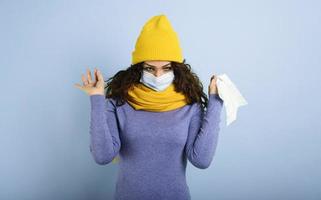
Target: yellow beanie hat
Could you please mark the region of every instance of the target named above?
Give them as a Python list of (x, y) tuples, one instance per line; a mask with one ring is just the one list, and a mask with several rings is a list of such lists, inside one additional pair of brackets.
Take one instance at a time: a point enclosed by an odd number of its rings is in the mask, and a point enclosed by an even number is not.
[(180, 43), (177, 34), (173, 29), (167, 17), (163, 14), (157, 15), (150, 18), (144, 25), (136, 42), (135, 49), (132, 53), (132, 65), (143, 61), (150, 60), (161, 60), (174, 61), (182, 63), (183, 61), (182, 50), (179, 43)]

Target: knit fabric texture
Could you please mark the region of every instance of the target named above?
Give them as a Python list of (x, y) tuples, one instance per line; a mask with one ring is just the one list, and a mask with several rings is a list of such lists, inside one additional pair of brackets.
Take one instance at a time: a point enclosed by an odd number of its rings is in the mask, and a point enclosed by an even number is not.
[(143, 61), (150, 60), (166, 60), (175, 61), (181, 63), (183, 62), (183, 50), (182, 50), (177, 32), (174, 29), (166, 15), (162, 14), (151, 17), (142, 28), (138, 37), (136, 41), (135, 48), (132, 52), (132, 63), (133, 65)]
[(100, 165), (110, 164), (114, 157), (119, 154), (120, 159), (118, 165), (117, 183), (115, 187), (114, 196), (114, 200), (191, 200), (190, 191), (186, 181), (186, 168), (188, 161), (194, 166), (200, 169), (205, 169), (209, 167), (213, 160), (217, 145), (221, 119), (220, 115), (223, 106), (223, 102), (217, 94), (210, 94), (207, 108), (203, 113), (199, 103), (184, 106), (174, 110), (162, 112), (156, 112), (141, 110), (136, 110), (127, 102), (121, 106), (116, 106), (116, 101), (103, 95), (96, 94), (90, 96), (91, 109), (90, 128), (90, 151), (95, 162)]

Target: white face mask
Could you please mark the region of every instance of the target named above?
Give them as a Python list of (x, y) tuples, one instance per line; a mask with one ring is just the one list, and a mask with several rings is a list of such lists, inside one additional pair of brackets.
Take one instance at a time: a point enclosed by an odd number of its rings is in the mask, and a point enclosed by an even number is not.
[(173, 81), (174, 79), (174, 75), (173, 71), (169, 71), (158, 77), (154, 76), (153, 74), (143, 70), (143, 72), (140, 81), (141, 82), (145, 85), (156, 91), (162, 91), (166, 89)]

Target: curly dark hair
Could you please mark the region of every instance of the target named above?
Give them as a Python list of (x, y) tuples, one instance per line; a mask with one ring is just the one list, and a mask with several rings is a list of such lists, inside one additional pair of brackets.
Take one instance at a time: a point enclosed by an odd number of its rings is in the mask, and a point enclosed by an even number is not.
[[(185, 63), (185, 58), (182, 63), (171, 61), (171, 65), (175, 76), (173, 83), (175, 87), (175, 91), (183, 93), (185, 95), (188, 104), (200, 103), (202, 111), (207, 107), (208, 102), (208, 98), (203, 91), (203, 86), (200, 80), (196, 74), (192, 70), (190, 64)], [(128, 98), (129, 97), (127, 92), (132, 85), (140, 83), (140, 80), (143, 68), (143, 62), (139, 62), (129, 67), (125, 70), (121, 70), (117, 72), (114, 76), (109, 78), (104, 82), (108, 82), (105, 86), (106, 91), (104, 96), (107, 98), (111, 98), (116, 100), (116, 105), (119, 106), (123, 105)]]

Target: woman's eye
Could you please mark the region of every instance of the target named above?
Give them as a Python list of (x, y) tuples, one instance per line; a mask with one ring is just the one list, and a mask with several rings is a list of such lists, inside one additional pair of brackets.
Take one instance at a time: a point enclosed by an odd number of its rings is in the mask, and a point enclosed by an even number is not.
[[(153, 71), (154, 69), (150, 67), (144, 67), (143, 69), (147, 71)], [(172, 69), (172, 67), (166, 67), (162, 69), (164, 69), (164, 71), (171, 71)]]
[(153, 68), (148, 67), (145, 67), (144, 70), (151, 71), (149, 70)]

